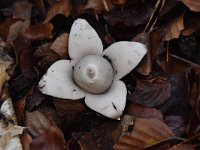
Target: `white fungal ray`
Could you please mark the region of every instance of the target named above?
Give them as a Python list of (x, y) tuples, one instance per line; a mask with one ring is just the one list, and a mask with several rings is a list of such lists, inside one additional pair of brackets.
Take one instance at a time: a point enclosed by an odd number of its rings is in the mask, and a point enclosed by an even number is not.
[(73, 81), (73, 73), (74, 61), (65, 60), (62, 60), (55, 62), (48, 70), (47, 72), (42, 78), (39, 83), (39, 88), (42, 93), (48, 95), (55, 97), (67, 99), (79, 99), (85, 97), (85, 92), (77, 86), (75, 84)]
[(125, 84), (121, 81), (114, 81), (109, 90), (106, 92), (102, 94), (96, 94), (86, 93), (86, 95), (85, 102), (88, 107), (97, 112), (103, 115), (113, 119), (119, 119), (119, 118), (122, 114), (125, 107), (126, 101), (127, 90)]
[(78, 19), (73, 23), (69, 36), (69, 54), (72, 59), (75, 59), (83, 57), (83, 56), (95, 54), (96, 55), (102, 55), (103, 47), (101, 40), (96, 32), (89, 24), (85, 19)]
[(108, 57), (111, 61), (114, 71), (114, 79), (116, 80), (120, 79), (126, 75), (132, 70), (136, 67), (141, 60), (143, 58), (147, 51), (147, 49), (146, 45), (143, 44), (138, 42), (134, 42), (122, 41), (121, 42), (117, 42), (108, 47), (103, 53), (103, 55)]

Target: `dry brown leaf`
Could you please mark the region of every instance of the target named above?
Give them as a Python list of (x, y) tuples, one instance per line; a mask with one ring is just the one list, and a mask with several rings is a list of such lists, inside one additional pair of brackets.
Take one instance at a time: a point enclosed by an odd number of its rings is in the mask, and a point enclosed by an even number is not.
[(66, 33), (64, 33), (58, 37), (51, 46), (50, 48), (55, 52), (62, 58), (66, 58), (68, 53), (68, 34)]
[(32, 25), (28, 28), (26, 30), (24, 36), (25, 34), (25, 37), (32, 41), (37, 41), (47, 39), (52, 38), (52, 34), (53, 26), (51, 23), (46, 23), (44, 24), (40, 24)]
[(71, 116), (82, 113), (83, 114), (87, 111), (87, 107), (79, 101), (73, 101), (65, 99), (54, 98), (54, 101), (56, 109), (59, 114), (62, 114), (67, 113), (69, 117), (70, 116)]
[(165, 78), (161, 76), (158, 76), (149, 80), (139, 80), (138, 79), (137, 84), (133, 92), (132, 93), (128, 95), (128, 100), (135, 103), (140, 104), (146, 107), (158, 107), (168, 100), (168, 99), (171, 95), (171, 87), (170, 78)]
[(34, 54), (35, 57), (42, 58), (41, 61), (39, 61), (38, 65), (41, 67), (46, 69), (50, 67), (49, 66), (59, 59), (60, 59), (60, 57), (57, 53), (50, 49), (51, 43), (48, 43), (44, 44), (37, 48), (36, 52)]
[(46, 129), (48, 129), (51, 125), (50, 121), (47, 119), (45, 115), (38, 111), (33, 111), (35, 112), (26, 112), (25, 117), (26, 121), (25, 124), (29, 129), (33, 135), (38, 136), (43, 133), (44, 133)]
[(163, 38), (164, 41), (170, 41), (171, 39), (178, 38), (180, 36), (181, 32), (184, 28), (184, 14), (181, 15), (170, 22), (167, 27)]
[(114, 5), (124, 5), (127, 1), (128, 0), (111, 0)]
[(18, 1), (14, 3), (14, 7), (13, 18), (16, 19), (30, 20), (31, 16), (31, 14), (32, 4), (25, 0), (21, 0), (23, 1)]
[(71, 150), (75, 147), (79, 147), (80, 150), (101, 150), (98, 147), (98, 145), (96, 141), (94, 139), (90, 133), (86, 132), (82, 132), (74, 134), (72, 138), (70, 140), (67, 146), (69, 150)]
[(175, 74), (184, 72), (188, 70), (191, 66), (190, 64), (176, 57), (173, 57), (176, 55), (173, 55), (169, 54), (168, 59), (168, 61), (166, 61), (166, 55), (162, 55), (162, 57), (160, 54), (159, 60), (158, 58), (157, 62), (163, 69), (164, 70), (169, 73), (171, 74)]
[[(136, 68), (136, 69), (140, 74), (145, 75), (149, 75), (149, 74), (152, 70), (152, 60), (151, 49), (150, 49), (139, 64)], [(132, 39), (132, 41), (144, 43), (142, 44), (148, 44), (149, 42), (149, 34), (145, 32), (143, 32), (139, 34)]]
[(191, 144), (177, 144), (179, 145), (174, 145), (174, 146), (166, 150), (195, 150), (194, 146)]
[(4, 39), (6, 39), (9, 32), (9, 27), (14, 23), (18, 21), (15, 19), (9, 18), (11, 17), (6, 17), (6, 19), (4, 21), (0, 22), (0, 36)]
[(200, 104), (200, 76), (198, 75), (196, 75), (196, 80), (191, 87), (191, 88), (189, 96), (189, 102), (191, 109), (190, 113), (189, 122), (187, 128), (187, 132), (189, 135), (193, 135), (197, 132), (199, 127), (197, 126), (199, 126), (200, 114), (200, 106), (199, 108)]
[(47, 14), (45, 5), (45, 1), (43, 0), (31, 0), (32, 5), (33, 3), (33, 7), (32, 14), (33, 14), (37, 15), (38, 19), (38, 21), (43, 21), (45, 18)]
[(185, 18), (184, 29), (182, 32), (182, 33), (184, 36), (188, 36), (193, 33), (200, 29), (200, 22), (199, 24), (200, 20), (200, 17), (198, 16), (190, 16), (187, 18)]
[(64, 136), (62, 132), (58, 127), (54, 126), (51, 126), (47, 129), (46, 129), (44, 133), (43, 133), (38, 137), (32, 140), (32, 143), (30, 145), (30, 150), (64, 150), (65, 148), (65, 141)]
[(52, 50), (50, 49), (51, 43), (47, 43), (45, 44), (44, 44), (38, 47), (35, 52), (34, 55), (36, 57), (42, 57), (46, 56), (51, 53), (52, 53)]
[(156, 118), (135, 118), (133, 128), (134, 129), (130, 132), (132, 133), (127, 133), (121, 136), (114, 146), (114, 149), (133, 150), (137, 150), (141, 148), (143, 148), (147, 146), (152, 145), (158, 142), (174, 136), (173, 132), (169, 129), (167, 125), (165, 124), (160, 120)]
[(52, 64), (58, 60), (60, 59), (60, 57), (57, 53), (50, 49), (51, 45), (51, 43), (48, 43), (44, 44), (39, 47), (38, 48), (34, 54), (35, 57), (40, 57), (38, 58), (44, 57), (41, 59), (42, 60), (38, 62), (38, 65), (43, 68), (48, 69), (50, 66)]
[(21, 136), (21, 138), (22, 146), (23, 150), (30, 150), (30, 143), (32, 142), (32, 138), (29, 134), (25, 133)]
[(22, 33), (26, 32), (25, 31), (28, 27), (30, 23), (29, 19), (28, 21), (23, 21), (25, 22), (19, 21), (15, 23), (10, 26), (9, 31), (7, 38), (7, 43), (12, 44), (13, 41), (17, 38), (18, 34)]
[(54, 17), (58, 14), (61, 14), (67, 17), (71, 15), (72, 6), (71, 5), (71, 0), (62, 0), (54, 4), (53, 5), (48, 12), (46, 19), (45, 18), (44, 23), (47, 23), (48, 22)]
[(133, 103), (129, 103), (126, 107), (125, 112), (126, 114), (133, 115), (136, 117), (147, 118), (157, 118), (161, 120), (163, 120), (163, 116), (160, 110), (159, 110), (155, 108), (145, 108), (144, 106), (137, 104)]
[(20, 68), (23, 75), (28, 78), (34, 78), (38, 76), (38, 74), (35, 68), (36, 64), (37, 63), (32, 51), (28, 50), (29, 51), (23, 51), (20, 57)]
[(200, 12), (200, 0), (182, 0), (183, 3), (192, 11), (196, 12)]
[(111, 4), (108, 0), (97, 0), (99, 1), (93, 0), (88, 0), (86, 5), (85, 8), (86, 9), (93, 9), (98, 12), (105, 11), (109, 11), (109, 9), (110, 9), (112, 5)]
[(147, 52), (147, 53), (139, 64), (136, 68), (136, 69), (140, 74), (148, 76), (146, 75), (149, 75), (152, 71), (152, 64), (151, 53), (149, 49)]

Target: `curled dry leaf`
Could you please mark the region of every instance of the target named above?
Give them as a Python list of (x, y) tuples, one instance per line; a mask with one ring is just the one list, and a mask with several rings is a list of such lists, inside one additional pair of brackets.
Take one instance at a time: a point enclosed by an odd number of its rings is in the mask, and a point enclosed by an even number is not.
[(48, 12), (46, 19), (44, 20), (44, 24), (45, 23), (49, 22), (52, 18), (58, 14), (61, 14), (67, 17), (71, 15), (71, 8), (72, 10), (71, 1), (69, 0), (61, 0), (54, 4), (53, 5)]
[[(149, 75), (149, 74), (152, 70), (152, 69), (151, 65), (152, 67), (151, 49), (150, 49), (139, 64), (136, 68), (137, 71), (141, 74), (145, 75)], [(145, 32), (143, 32), (139, 34), (132, 39), (132, 41), (144, 43), (142, 44), (148, 44), (149, 42), (149, 34)], [(155, 40), (154, 40), (155, 42), (157, 41)]]
[(30, 150), (30, 143), (32, 142), (32, 138), (28, 133), (24, 133), (21, 137), (22, 147), (23, 150)]
[(38, 65), (41, 67), (46, 69), (52, 64), (59, 59), (60, 59), (59, 55), (57, 53), (50, 49), (51, 43), (46, 43), (48, 44), (44, 44), (37, 48), (37, 49), (34, 54), (35, 57), (42, 58), (41, 61), (38, 62)]
[(32, 89), (32, 93), (28, 95), (26, 103), (26, 110), (28, 111), (32, 111), (42, 103), (46, 99), (45, 95), (41, 93), (37, 87), (33, 87)]
[(32, 25), (28, 28), (26, 30), (24, 36), (25, 34), (25, 37), (32, 41), (38, 41), (46, 39), (48, 39), (52, 38), (52, 34), (53, 26), (51, 23), (47, 23), (43, 24), (40, 24)]
[(110, 2), (111, 1), (105, 0), (98, 0), (100, 1), (92, 0), (88, 0), (86, 5), (85, 8), (86, 9), (93, 9), (98, 12), (104, 11), (106, 11), (104, 10), (109, 11), (110, 7), (112, 6)]
[(126, 108), (125, 111), (126, 114), (133, 115), (136, 117), (147, 118), (157, 118), (161, 120), (163, 120), (163, 116), (161, 112), (162, 111), (157, 110), (159, 109), (151, 108), (146, 108), (141, 105), (133, 103), (129, 103)]
[(75, 0), (74, 2), (73, 0), (72, 7), (72, 14), (73, 18), (75, 16), (80, 16), (82, 14), (87, 13), (91, 13), (89, 11), (84, 9), (86, 4), (85, 5), (85, 1), (81, 0)]
[(14, 3), (13, 18), (16, 19), (30, 20), (31, 16), (32, 4), (25, 0), (21, 1), (17, 1)]
[(16, 116), (19, 124), (25, 124), (25, 113), (24, 115), (27, 100), (29, 96), (31, 96), (33, 92), (33, 88), (27, 92), (25, 96), (24, 96), (19, 100), (17, 100), (14, 104), (15, 109), (16, 113)]
[(38, 47), (35, 52), (34, 55), (34, 56), (40, 58), (38, 57), (43, 57), (48, 55), (48, 54), (52, 53), (52, 50), (50, 48), (51, 43), (47, 43), (45, 44), (44, 44)]
[(31, 133), (35, 136), (38, 136), (46, 131), (46, 129), (48, 129), (51, 125), (50, 121), (47, 119), (45, 115), (38, 111), (33, 111), (35, 112), (26, 112), (25, 117), (26, 121), (25, 124), (28, 128)]
[(12, 44), (13, 41), (17, 38), (18, 34), (23, 34), (28, 27), (29, 27), (30, 22), (29, 20), (27, 21), (23, 21), (25, 22), (19, 21), (15, 23), (10, 26), (8, 35), (7, 39), (7, 43)]
[(8, 35), (9, 31), (9, 27), (14, 23), (18, 21), (15, 19), (9, 18), (11, 17), (6, 17), (6, 19), (4, 21), (0, 22), (0, 37), (1, 35), (3, 39), (6, 39)]
[(191, 16), (187, 17), (187, 15), (184, 22), (184, 31), (183, 29), (182, 33), (184, 36), (188, 36), (200, 29), (200, 23), (199, 25), (200, 19), (200, 17), (198, 16)]
[(200, 0), (181, 0), (190, 10), (196, 12), (200, 12)]
[(62, 58), (66, 58), (68, 53), (68, 34), (66, 33), (64, 33), (58, 37), (51, 46), (50, 48), (54, 51)]
[(160, 141), (164, 140), (168, 138), (174, 137), (174, 135), (172, 131), (168, 128), (166, 124), (165, 124), (160, 120), (156, 118), (135, 118), (134, 121), (134, 125), (133, 130), (129, 133), (122, 135), (119, 139), (114, 146), (114, 149), (135, 150), (139, 150), (137, 149), (143, 148), (147, 146), (152, 145)]
[(51, 150), (64, 150), (65, 148), (65, 141), (64, 136), (62, 132), (58, 127), (54, 126), (50, 126), (50, 127), (46, 129), (44, 133), (41, 134), (41, 135), (34, 139), (32, 141), (30, 144), (30, 150), (48, 150), (46, 149)]
[(17, 66), (21, 55), (23, 51), (27, 51), (32, 49), (31, 47), (31, 43), (29, 39), (28, 39), (24, 36), (20, 34), (18, 34), (18, 36), (13, 42), (13, 46), (16, 56), (16, 64)]
[(142, 105), (146, 107), (157, 107), (164, 103), (170, 96), (171, 94), (171, 86), (170, 79), (165, 78), (160, 76), (159, 76), (149, 80), (139, 80), (138, 79), (137, 84), (133, 92), (129, 95), (128, 96), (128, 100)]
[(165, 41), (170, 41), (171, 39), (178, 38), (180, 36), (181, 32), (184, 28), (184, 14), (183, 14), (178, 17), (172, 20), (167, 26), (163, 39)]

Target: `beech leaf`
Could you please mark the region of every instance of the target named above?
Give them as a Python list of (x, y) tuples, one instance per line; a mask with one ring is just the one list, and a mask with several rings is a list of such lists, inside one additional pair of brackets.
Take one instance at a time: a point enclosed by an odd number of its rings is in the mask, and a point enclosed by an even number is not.
[(196, 12), (200, 12), (200, 0), (182, 0), (183, 3), (192, 11)]
[(45, 130), (49, 128), (51, 125), (50, 121), (46, 118), (46, 116), (42, 114), (42, 113), (38, 111), (33, 111), (35, 112), (26, 112), (25, 117), (26, 117), (25, 120), (26, 118), (26, 123), (25, 123), (26, 125), (29, 129), (33, 135), (37, 136), (45, 132)]
[(54, 51), (62, 58), (67, 58), (68, 50), (68, 34), (66, 33), (64, 33), (60, 35), (54, 42), (51, 46), (50, 48)]
[(133, 124), (133, 130), (129, 133), (127, 133), (121, 136), (114, 146), (114, 149), (135, 150), (139, 150), (137, 149), (143, 148), (147, 146), (152, 145), (158, 142), (168, 138), (174, 137), (174, 136), (173, 132), (169, 129), (167, 125), (160, 120), (156, 118), (135, 118)]
[(128, 95), (128, 100), (142, 105), (146, 107), (157, 107), (164, 103), (171, 95), (171, 87), (170, 78), (166, 78), (159, 76), (149, 80), (139, 80), (138, 79), (137, 84), (134, 90), (131, 94)]
[(165, 32), (163, 39), (165, 41), (170, 41), (171, 39), (178, 38), (180, 36), (181, 32), (184, 28), (184, 16), (183, 14), (178, 17), (172, 20), (168, 25)]
[(85, 8), (86, 9), (93, 9), (98, 12), (104, 11), (106, 11), (104, 10), (109, 11), (109, 9), (110, 9), (108, 5), (111, 3), (108, 3), (108, 0), (98, 0), (100, 1), (92, 0), (88, 0), (86, 5)]
[(13, 18), (16, 19), (30, 20), (31, 16), (31, 14), (32, 4), (25, 0), (21, 1), (18, 1), (14, 3), (14, 7)]
[(71, 15), (71, 8), (72, 10), (71, 1), (69, 0), (61, 0), (54, 4), (53, 5), (48, 12), (47, 16), (44, 21), (44, 23), (45, 23), (49, 22), (52, 18), (58, 14), (61, 14), (67, 17)]
[(52, 38), (52, 34), (53, 26), (51, 23), (47, 23), (43, 24), (40, 24), (32, 25), (28, 28), (26, 30), (24, 36), (25, 34), (25, 37), (32, 41), (37, 41), (41, 40), (48, 39)]
[(194, 146), (191, 144), (179, 144), (175, 145), (172, 147), (166, 150), (195, 150)]
[(32, 143), (30, 143), (30, 150), (48, 150), (46, 149), (51, 150), (64, 150), (65, 148), (65, 141), (64, 136), (60, 129), (59, 128), (54, 126), (50, 126), (49, 128), (45, 130), (45, 132), (41, 134), (41, 135), (36, 138), (32, 140)]
[(7, 39), (7, 43), (13, 44), (11, 43), (17, 38), (18, 34), (20, 34), (24, 33), (27, 28), (29, 27), (30, 21), (26, 21), (22, 22), (23, 21), (19, 21), (15, 23), (10, 26), (8, 35)]

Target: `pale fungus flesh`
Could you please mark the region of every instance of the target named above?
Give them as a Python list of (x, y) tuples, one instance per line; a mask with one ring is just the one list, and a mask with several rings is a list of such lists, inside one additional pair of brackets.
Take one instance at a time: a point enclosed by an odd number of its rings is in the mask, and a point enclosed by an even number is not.
[(105, 59), (104, 58), (97, 55), (87, 55), (80, 59), (80, 61), (76, 63), (76, 64), (74, 68), (74, 80), (77, 85), (87, 92), (93, 93), (97, 94), (105, 92), (110, 86), (113, 80), (113, 69), (110, 63)]
[(72, 60), (73, 59), (78, 59), (88, 54), (92, 55), (102, 55), (103, 47), (101, 40), (96, 32), (90, 25), (86, 20), (82, 19), (78, 19), (75, 21), (74, 22), (70, 31), (69, 38), (69, 47), (68, 45), (69, 50), (69, 54)]
[(51, 65), (47, 72), (42, 78), (39, 83), (39, 88), (42, 93), (45, 94), (56, 97), (61, 98), (75, 99), (79, 99), (85, 97), (85, 92), (74, 83), (73, 78), (73, 73), (74, 61), (64, 60), (60, 60)]

